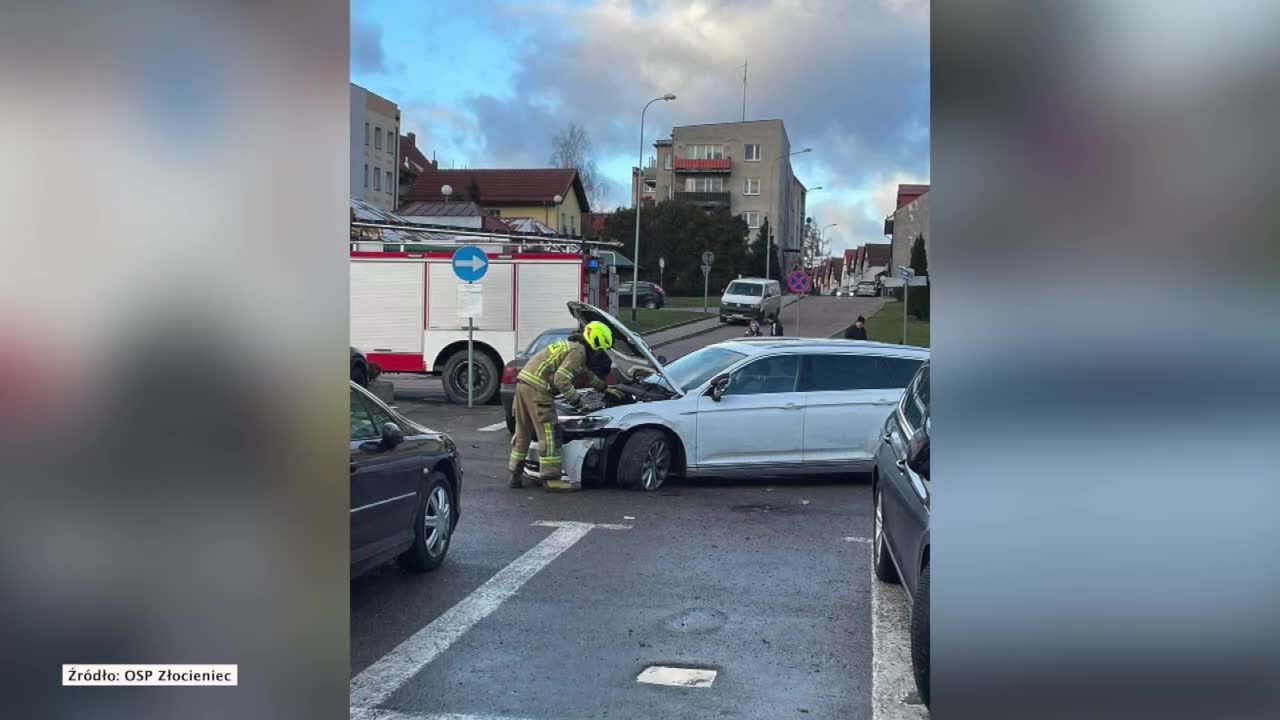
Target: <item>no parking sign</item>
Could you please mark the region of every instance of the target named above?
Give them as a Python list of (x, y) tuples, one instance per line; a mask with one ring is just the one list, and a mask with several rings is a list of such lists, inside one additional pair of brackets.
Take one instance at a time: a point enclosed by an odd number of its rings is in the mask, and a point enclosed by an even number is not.
[(811, 283), (809, 275), (802, 270), (797, 270), (788, 277), (788, 286), (793, 292), (801, 294), (807, 293), (811, 288)]

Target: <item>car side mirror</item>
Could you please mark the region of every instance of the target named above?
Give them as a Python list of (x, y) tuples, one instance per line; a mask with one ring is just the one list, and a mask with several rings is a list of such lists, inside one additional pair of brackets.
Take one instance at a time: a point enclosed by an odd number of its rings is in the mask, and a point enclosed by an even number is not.
[(930, 473), (930, 442), (927, 428), (921, 427), (912, 437), (908, 444), (906, 463), (911, 470), (925, 479), (929, 481)]
[(711, 384), (709, 394), (713, 401), (720, 402), (729, 385), (730, 377), (726, 375), (715, 378)]
[(404, 441), (404, 434), (400, 427), (394, 422), (385, 422), (381, 429), (381, 444), (384, 449), (391, 449), (397, 446)]

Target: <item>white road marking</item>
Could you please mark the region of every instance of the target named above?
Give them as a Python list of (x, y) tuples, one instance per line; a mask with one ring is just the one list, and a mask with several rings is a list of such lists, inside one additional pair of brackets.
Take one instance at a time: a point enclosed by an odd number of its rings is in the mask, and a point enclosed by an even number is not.
[(595, 525), (579, 522), (534, 523), (557, 528), (554, 532), (500, 571), (461, 601), (364, 670), (351, 681), (351, 705), (354, 712), (358, 709), (364, 712), (383, 702), (424, 667), (445, 651), (477, 623), (492, 613), (536, 574), (581, 539), (593, 528), (621, 529), (626, 526)]
[(661, 666), (649, 666), (637, 678), (638, 682), (650, 684), (680, 687), (702, 688), (711, 687), (717, 675), (717, 671), (705, 669), (684, 668)]
[[(873, 720), (923, 720), (929, 717), (928, 711), (920, 701), (915, 687), (910, 654), (909, 612), (906, 593), (901, 587), (888, 585), (875, 578), (873, 569), (871, 578), (872, 588), (871, 614), (873, 647), (871, 700)], [(911, 703), (906, 702), (908, 697), (914, 698)]]
[(847, 536), (842, 538), (846, 542), (854, 542), (868, 544), (872, 544), (872, 538), (851, 536)]
[(584, 526), (588, 528), (611, 530), (628, 530), (633, 529), (631, 525), (614, 524), (606, 523), (586, 523), (575, 521), (536, 521), (530, 524), (533, 526), (567, 528)]
[(487, 426), (478, 429), (479, 432), (492, 432), (504, 429), (506, 429), (506, 422), (504, 421)]

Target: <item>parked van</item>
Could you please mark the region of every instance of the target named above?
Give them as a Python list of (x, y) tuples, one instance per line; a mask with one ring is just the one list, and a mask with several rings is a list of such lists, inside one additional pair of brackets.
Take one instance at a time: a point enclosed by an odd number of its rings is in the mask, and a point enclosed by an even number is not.
[(726, 288), (720, 301), (719, 317), (721, 322), (736, 320), (748, 322), (752, 319), (762, 322), (771, 315), (779, 313), (781, 308), (781, 297), (779, 281), (759, 278), (741, 278), (733, 281)]

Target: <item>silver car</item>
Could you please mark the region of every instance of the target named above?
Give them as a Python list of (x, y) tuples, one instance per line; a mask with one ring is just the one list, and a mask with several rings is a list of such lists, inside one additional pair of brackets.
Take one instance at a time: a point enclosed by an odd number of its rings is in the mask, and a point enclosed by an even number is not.
[(929, 352), (924, 348), (857, 341), (792, 338), (747, 338), (708, 346), (663, 366), (643, 341), (609, 315), (589, 305), (574, 302), (569, 308), (581, 323), (597, 320), (610, 324), (614, 334), (613, 360), (623, 398), (587, 415), (562, 417), (566, 470), (573, 479), (588, 484), (612, 481), (625, 486), (656, 490), (671, 476), (763, 476), (871, 470), (882, 423)]

